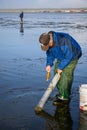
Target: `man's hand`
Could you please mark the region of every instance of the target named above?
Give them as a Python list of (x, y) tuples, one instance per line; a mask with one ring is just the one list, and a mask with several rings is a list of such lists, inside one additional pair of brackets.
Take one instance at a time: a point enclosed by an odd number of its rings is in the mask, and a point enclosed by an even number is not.
[(59, 69), (58, 68), (57, 73), (61, 74), (62, 72), (63, 71)]
[(46, 71), (49, 72), (51, 71), (51, 66), (49, 65), (47, 66), (46, 67)]

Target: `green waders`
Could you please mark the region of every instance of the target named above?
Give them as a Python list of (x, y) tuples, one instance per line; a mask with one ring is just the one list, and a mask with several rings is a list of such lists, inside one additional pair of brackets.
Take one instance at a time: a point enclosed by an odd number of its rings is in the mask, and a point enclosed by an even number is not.
[[(59, 94), (58, 97), (62, 99), (65, 99), (66, 100), (70, 98), (71, 88), (73, 80), (74, 70), (78, 61), (79, 60), (75, 60), (71, 61), (69, 65), (63, 69), (63, 72), (62, 72), (60, 80), (56, 86), (58, 90)], [(58, 64), (61, 62), (57, 60), (56, 64), (55, 62), (54, 71), (54, 75), (56, 73), (58, 68)]]

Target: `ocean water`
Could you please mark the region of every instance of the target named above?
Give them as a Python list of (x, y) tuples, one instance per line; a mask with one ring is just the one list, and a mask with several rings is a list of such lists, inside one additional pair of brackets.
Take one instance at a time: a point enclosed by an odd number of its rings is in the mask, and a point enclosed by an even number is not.
[[(80, 118), (79, 103), (79, 86), (82, 84), (87, 84), (87, 68), (86, 70), (87, 64), (87, 13), (48, 13), (45, 12), (41, 13), (24, 13), (24, 23), (20, 25), (19, 13), (0, 13), (0, 130), (36, 130), (34, 129), (43, 130), (47, 130), (51, 129), (55, 130), (59, 129), (64, 130), (75, 130), (79, 129), (79, 130), (83, 128), (84, 124), (83, 125), (79, 123)], [(51, 30), (56, 31), (69, 33), (71, 35), (78, 41), (82, 49), (83, 54), (79, 61), (74, 74), (74, 79), (72, 87), (72, 91), (71, 95), (72, 99), (70, 103), (69, 112), (67, 108), (62, 106), (58, 107), (53, 106), (51, 100), (48, 100), (44, 107), (44, 113), (40, 115), (35, 114), (34, 109), (37, 104), (48, 86), (50, 82), (53, 77), (53, 69), (52, 67), (51, 78), (47, 84), (45, 77), (46, 73), (45, 68), (45, 62), (46, 57), (45, 52), (41, 51), (40, 45), (38, 40), (41, 33), (51, 31)], [(56, 88), (52, 93), (51, 98), (53, 98), (57, 92)], [(63, 112), (67, 109), (66, 113)]]

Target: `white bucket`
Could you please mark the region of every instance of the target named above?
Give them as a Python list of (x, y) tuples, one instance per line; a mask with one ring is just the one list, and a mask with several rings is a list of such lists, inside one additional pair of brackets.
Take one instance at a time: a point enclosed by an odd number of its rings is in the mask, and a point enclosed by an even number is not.
[(87, 111), (87, 84), (82, 84), (80, 87), (79, 91), (80, 93), (80, 109), (82, 110), (86, 109)]

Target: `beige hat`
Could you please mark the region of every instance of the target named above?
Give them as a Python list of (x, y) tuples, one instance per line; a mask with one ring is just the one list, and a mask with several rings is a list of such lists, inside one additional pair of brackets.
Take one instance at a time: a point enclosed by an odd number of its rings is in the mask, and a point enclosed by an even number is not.
[(41, 48), (43, 51), (47, 51), (49, 48), (50, 35), (48, 33), (44, 33), (40, 35), (39, 41), (41, 44)]

